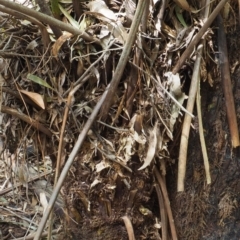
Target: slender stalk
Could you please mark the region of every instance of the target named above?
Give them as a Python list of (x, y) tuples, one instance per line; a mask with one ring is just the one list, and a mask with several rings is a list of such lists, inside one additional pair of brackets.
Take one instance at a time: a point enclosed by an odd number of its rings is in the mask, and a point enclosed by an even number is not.
[(227, 115), (228, 122), (231, 136), (232, 144), (233, 148), (235, 148), (240, 145), (239, 144), (239, 133), (238, 129), (236, 113), (233, 95), (232, 90), (231, 77), (230, 75), (229, 64), (227, 46), (226, 35), (224, 30), (223, 21), (221, 15), (219, 14), (217, 19), (218, 21), (218, 36), (219, 58), (219, 65), (220, 69), (223, 88), (225, 100)]
[[(189, 138), (189, 136), (191, 124), (192, 119), (190, 115), (186, 114), (185, 115), (182, 130), (181, 137), (179, 154), (178, 169), (178, 176), (177, 191), (184, 191), (184, 183), (186, 170), (187, 154)], [(194, 66), (193, 74), (190, 87), (188, 100), (186, 109), (191, 113), (193, 112), (198, 85), (199, 72), (199, 68), (201, 60), (201, 52), (199, 52), (199, 48), (197, 59)]]
[(166, 186), (163, 179), (158, 170), (155, 165), (153, 171), (155, 178), (156, 178), (159, 185), (161, 189), (163, 196), (166, 209), (168, 216), (169, 223), (172, 236), (172, 239), (174, 240), (178, 240), (176, 230), (173, 217), (172, 212), (170, 205), (170, 201), (168, 196), (168, 192), (167, 191)]

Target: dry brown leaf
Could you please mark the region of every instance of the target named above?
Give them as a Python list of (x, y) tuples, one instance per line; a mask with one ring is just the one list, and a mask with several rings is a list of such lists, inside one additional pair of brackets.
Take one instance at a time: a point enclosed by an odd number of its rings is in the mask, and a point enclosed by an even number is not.
[(46, 195), (44, 192), (41, 192), (40, 195), (40, 202), (42, 205), (44, 209), (43, 212), (45, 212), (48, 206), (48, 203)]
[(40, 107), (43, 109), (45, 109), (45, 105), (42, 95), (41, 95), (37, 93), (27, 91), (23, 90), (21, 90), (19, 91), (26, 95), (35, 103)]
[(55, 57), (57, 57), (59, 50), (64, 43), (70, 38), (74, 35), (73, 34), (66, 32), (64, 32), (63, 35), (60, 36), (54, 44), (52, 48), (52, 55)]

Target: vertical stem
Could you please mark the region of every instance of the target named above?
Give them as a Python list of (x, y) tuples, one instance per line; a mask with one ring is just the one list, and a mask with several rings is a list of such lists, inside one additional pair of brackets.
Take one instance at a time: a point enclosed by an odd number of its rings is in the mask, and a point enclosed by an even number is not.
[(226, 37), (226, 35), (224, 29), (223, 21), (221, 15), (219, 14), (217, 18), (218, 26), (218, 36), (219, 58), (219, 65), (220, 69), (223, 88), (225, 100), (227, 115), (228, 122), (231, 136), (232, 144), (233, 148), (239, 146), (239, 135), (235, 107), (233, 95), (232, 91), (232, 87), (230, 74), (228, 56)]

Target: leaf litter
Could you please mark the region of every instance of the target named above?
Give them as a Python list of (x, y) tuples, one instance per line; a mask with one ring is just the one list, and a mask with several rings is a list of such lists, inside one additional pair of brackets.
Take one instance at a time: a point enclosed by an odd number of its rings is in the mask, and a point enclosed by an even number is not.
[[(82, 16), (77, 19), (74, 4), (63, 1), (60, 6), (62, 21), (98, 39), (100, 43), (88, 41), (81, 36), (65, 31), (57, 38), (51, 26), (41, 24), (41, 28), (29, 19), (23, 21), (5, 14), (1, 15), (1, 74), (2, 78), (1, 91), (1, 168), (0, 177), (1, 209), (4, 227), (1, 234), (8, 237), (11, 229), (12, 238), (22, 237), (35, 232), (42, 215), (46, 208), (53, 189), (54, 176), (59, 150), (61, 154), (59, 166), (61, 171), (78, 137), (95, 106), (110, 82), (115, 71), (133, 19), (136, 5), (133, 1), (108, 1), (97, 0), (86, 3), (81, 1)], [(168, 148), (169, 142), (175, 140), (174, 129), (179, 118), (186, 110), (183, 106), (184, 100), (188, 98), (183, 89), (194, 63), (194, 51), (184, 65), (179, 74), (174, 75), (169, 71), (176, 63), (180, 54), (186, 49), (189, 43), (198, 30), (199, 12), (194, 9), (201, 9), (197, 4), (189, 4), (185, 1), (170, 1), (169, 6), (164, 6), (153, 0), (145, 11), (146, 16), (138, 32), (119, 85), (112, 99), (106, 99), (112, 103), (106, 119), (99, 118), (93, 123), (81, 148), (72, 165), (55, 204), (54, 229), (60, 228), (63, 233), (56, 233), (59, 239), (67, 234), (76, 239), (127, 239), (127, 233), (131, 224), (137, 239), (162, 239), (161, 220), (154, 186), (158, 183), (152, 172), (155, 165), (163, 178), (166, 174), (166, 165), (171, 164), (170, 156)], [(18, 208), (19, 212), (17, 216), (9, 212), (13, 208)], [(11, 115), (8, 108), (15, 109), (17, 113)], [(32, 221), (32, 225), (26, 225), (25, 218)], [(207, 32), (205, 38), (211, 39), (211, 32)], [(62, 139), (60, 129), (64, 129)], [(62, 140), (62, 148), (58, 147)], [(46, 135), (47, 129), (51, 134)]]

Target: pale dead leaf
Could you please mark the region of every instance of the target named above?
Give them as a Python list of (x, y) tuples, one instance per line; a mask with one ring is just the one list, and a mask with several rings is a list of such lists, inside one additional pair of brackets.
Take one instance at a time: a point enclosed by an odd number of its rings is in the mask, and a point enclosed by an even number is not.
[(98, 70), (98, 69), (93, 66), (92, 65), (91, 72), (96, 76), (97, 80), (97, 87), (98, 87), (100, 80), (100, 74)]
[(171, 73), (173, 72), (167, 72), (169, 73), (165, 73), (165, 76), (169, 77), (168, 78), (168, 84), (170, 87), (170, 91), (172, 95), (176, 98), (180, 97), (181, 97), (181, 95), (185, 94), (182, 92), (181, 85), (181, 81), (178, 73), (174, 75), (174, 74)]
[(96, 179), (91, 183), (90, 188), (92, 188), (97, 185), (97, 184), (103, 182), (101, 180), (97, 179)]
[(106, 188), (111, 190), (116, 189), (116, 185), (109, 185), (111, 184), (108, 185), (107, 183)]
[(134, 132), (134, 127), (137, 117), (137, 115), (136, 112), (130, 120), (128, 125), (130, 129), (131, 132)]
[(66, 76), (67, 74), (65, 70), (59, 75), (57, 82), (58, 84), (58, 91), (61, 96), (63, 93), (63, 88), (62, 88), (65, 82), (67, 77)]
[(89, 2), (88, 6), (91, 12), (95, 12), (101, 14), (105, 17), (112, 20), (116, 21), (117, 19), (117, 18), (113, 11), (111, 11), (103, 0), (94, 0), (96, 1)]
[(148, 150), (146, 158), (144, 160), (144, 164), (137, 170), (142, 170), (149, 166), (153, 159), (154, 158), (157, 147), (157, 143), (158, 127), (158, 123), (156, 122), (152, 130), (149, 131), (149, 139)]
[(45, 106), (44, 101), (42, 95), (41, 95), (37, 93), (27, 91), (23, 90), (21, 90), (19, 91), (26, 95), (35, 103), (40, 107), (43, 109), (45, 109)]
[(38, 42), (37, 44), (36, 40), (31, 41), (27, 46), (26, 49), (33, 50), (38, 46)]
[(48, 202), (46, 196), (47, 195), (43, 192), (41, 192), (40, 195), (40, 202), (44, 209), (43, 212), (44, 213), (48, 206)]
[[(188, 97), (182, 92), (181, 87), (181, 83), (180, 79), (179, 74), (174, 75), (172, 72), (168, 72), (164, 75), (168, 77), (168, 83), (170, 86), (170, 92), (182, 107), (184, 100)], [(173, 131), (174, 126), (177, 118), (178, 118), (180, 111), (180, 107), (175, 103), (173, 103), (171, 111), (170, 124), (170, 130)]]
[(121, 146), (119, 150), (119, 153), (123, 148), (124, 152), (124, 161), (127, 162), (132, 158), (130, 157), (134, 154), (133, 143), (134, 145), (133, 137), (132, 139), (131, 135), (129, 135), (125, 137), (120, 140), (120, 146)]
[(140, 135), (136, 132), (134, 132), (133, 137), (134, 140), (140, 144), (143, 145), (146, 143), (146, 139), (144, 135), (142, 134)]
[(100, 172), (104, 169), (110, 167), (110, 165), (104, 160), (103, 159), (100, 163), (96, 164), (96, 172)]
[(117, 17), (113, 11), (109, 9), (105, 2), (102, 0), (97, 0), (90, 2), (86, 5), (89, 7), (91, 13), (95, 14), (94, 16), (99, 19), (108, 23), (108, 25), (107, 26), (109, 31), (112, 32), (113, 36), (117, 39), (122, 43), (126, 42), (127, 37), (128, 35), (126, 30), (123, 26), (121, 22), (117, 20)]

